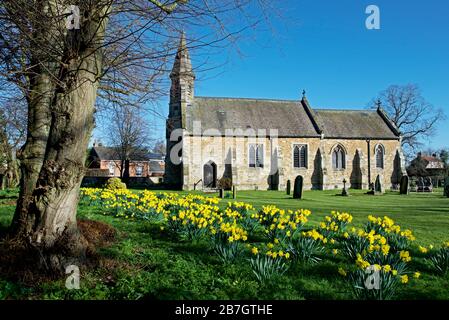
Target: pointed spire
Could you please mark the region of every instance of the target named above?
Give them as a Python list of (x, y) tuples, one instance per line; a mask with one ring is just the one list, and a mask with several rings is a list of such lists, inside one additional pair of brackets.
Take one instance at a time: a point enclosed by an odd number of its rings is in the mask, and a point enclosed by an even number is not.
[(173, 68), (170, 76), (187, 75), (195, 77), (193, 71), (189, 52), (186, 39), (184, 30), (181, 34), (180, 42), (178, 48)]

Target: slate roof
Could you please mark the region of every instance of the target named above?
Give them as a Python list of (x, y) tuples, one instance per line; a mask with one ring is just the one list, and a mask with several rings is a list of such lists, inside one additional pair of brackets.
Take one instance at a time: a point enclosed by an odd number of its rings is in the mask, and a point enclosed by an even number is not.
[(187, 106), (186, 123), (186, 130), (193, 133), (193, 121), (201, 121), (201, 127), (203, 131), (209, 129), (218, 129), (225, 136), (225, 129), (240, 129), (244, 131), (248, 129), (260, 130), (278, 129), (278, 136), (291, 137), (321, 137), (300, 101), (274, 100), (247, 99), (233, 98), (217, 98), (195, 97), (193, 106)]
[(385, 139), (397, 139), (398, 135), (393, 131), (389, 124), (385, 121), (377, 110), (328, 110), (318, 109), (314, 111), (317, 121), (322, 129), (326, 138), (342, 138), (352, 139), (356, 138)]
[(193, 126), (194, 121), (201, 121), (202, 134), (206, 129), (218, 129), (220, 135), (226, 135), (226, 129), (240, 129), (244, 131), (250, 128), (256, 130), (265, 129), (269, 135), (269, 129), (278, 129), (278, 137), (320, 137), (323, 133), (325, 138), (356, 139), (399, 139), (400, 133), (381, 109), (375, 110), (313, 110), (305, 97), (300, 101), (233, 98), (223, 98), (195, 97), (193, 104), (187, 107), (186, 118), (186, 129), (190, 134), (194, 133)]

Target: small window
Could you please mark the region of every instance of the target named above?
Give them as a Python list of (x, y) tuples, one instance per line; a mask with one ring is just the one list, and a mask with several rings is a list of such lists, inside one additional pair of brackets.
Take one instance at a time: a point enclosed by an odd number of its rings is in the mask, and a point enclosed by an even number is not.
[(141, 165), (137, 165), (136, 168), (136, 176), (138, 176), (138, 177), (142, 176), (143, 172), (143, 166)]
[(108, 167), (110, 177), (111, 175), (112, 177), (115, 173), (115, 164), (113, 162), (109, 162)]
[(376, 148), (375, 152), (376, 160), (376, 168), (380, 169), (384, 169), (384, 149), (382, 145), (378, 145)]
[(254, 168), (263, 168), (264, 166), (264, 149), (263, 144), (253, 144), (249, 145), (249, 167)]
[(293, 156), (294, 168), (307, 168), (308, 166), (307, 167), (308, 154), (307, 145), (294, 145), (293, 154), (294, 152)]
[(341, 170), (346, 168), (346, 164), (345, 153), (344, 149), (339, 144), (334, 150), (332, 154), (332, 162), (334, 170)]

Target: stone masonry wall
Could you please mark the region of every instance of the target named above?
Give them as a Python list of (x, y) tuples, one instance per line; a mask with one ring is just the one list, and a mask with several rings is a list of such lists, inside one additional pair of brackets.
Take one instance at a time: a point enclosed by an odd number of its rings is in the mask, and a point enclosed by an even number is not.
[[(368, 188), (368, 143), (364, 140), (344, 140), (309, 138), (279, 138), (275, 139), (263, 138), (200, 137), (184, 136), (183, 143), (183, 188), (187, 190), (193, 189), (196, 183), (196, 189), (203, 189), (203, 166), (209, 162), (214, 162), (217, 168), (217, 181), (224, 176), (232, 176), (233, 183), (241, 190), (270, 190), (273, 186), (270, 182), (270, 174), (275, 172), (274, 168), (276, 161), (279, 167), (278, 186), (279, 190), (285, 190), (287, 180), (294, 181), (295, 177), (301, 174), (304, 178), (305, 189), (314, 189), (323, 190), (343, 187), (343, 178), (348, 181), (348, 186), (366, 189)], [(396, 140), (372, 140), (370, 144), (371, 156), (371, 181), (374, 182), (377, 176), (380, 175), (386, 189), (399, 182), (397, 176), (403, 168), (398, 167), (397, 155), (400, 150), (400, 142)], [(249, 168), (248, 144), (264, 144), (264, 168)], [(308, 151), (307, 168), (293, 168), (293, 148), (295, 144), (307, 144)], [(332, 164), (332, 152), (339, 143), (346, 152), (346, 167), (342, 170), (334, 170)], [(375, 148), (378, 144), (382, 144), (385, 150), (384, 169), (376, 168)]]

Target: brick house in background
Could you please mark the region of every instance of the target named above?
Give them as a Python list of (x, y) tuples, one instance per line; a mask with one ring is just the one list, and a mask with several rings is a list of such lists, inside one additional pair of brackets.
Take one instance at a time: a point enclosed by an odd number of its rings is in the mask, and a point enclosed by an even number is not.
[[(114, 148), (104, 146), (101, 144), (94, 143), (93, 147), (90, 149), (87, 162), (88, 170), (86, 176), (95, 177), (120, 177), (120, 170), (123, 163)], [(161, 183), (165, 169), (164, 155), (152, 153), (145, 150), (137, 150), (130, 155), (129, 173), (131, 178), (149, 178), (155, 183)]]

